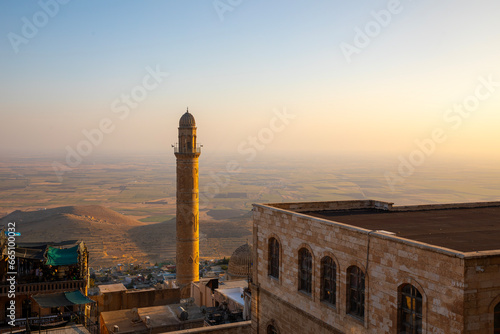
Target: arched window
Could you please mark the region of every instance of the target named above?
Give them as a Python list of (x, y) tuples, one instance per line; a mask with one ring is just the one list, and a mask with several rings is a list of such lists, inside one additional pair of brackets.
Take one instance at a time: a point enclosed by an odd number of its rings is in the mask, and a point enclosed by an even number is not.
[(279, 271), (280, 267), (279, 262), (280, 249), (280, 245), (277, 239), (273, 238), (269, 238), (268, 253), (269, 251), (268, 258), (268, 267), (269, 265), (268, 271), (268, 275), (275, 278), (279, 278)]
[(350, 266), (347, 271), (347, 313), (359, 318), (362, 319), (364, 318), (365, 286), (365, 275), (359, 267), (355, 266)]
[(332, 258), (326, 255), (321, 261), (321, 300), (333, 305), (337, 304), (336, 303), (336, 265)]
[(494, 311), (494, 334), (496, 334), (500, 333), (500, 303), (499, 303), (495, 306)]
[(402, 333), (413, 334), (422, 333), (422, 295), (412, 284), (404, 284), (400, 290), (398, 313), (398, 333)]
[(299, 286), (298, 288), (299, 290), (310, 294), (312, 291), (312, 256), (307, 248), (301, 248), (299, 251)]
[(278, 332), (276, 328), (272, 325), (268, 325), (267, 330), (267, 334), (278, 334)]

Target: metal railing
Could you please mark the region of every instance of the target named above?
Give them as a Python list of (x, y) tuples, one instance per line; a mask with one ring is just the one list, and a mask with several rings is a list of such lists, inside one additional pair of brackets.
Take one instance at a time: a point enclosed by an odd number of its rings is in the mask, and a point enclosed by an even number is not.
[(202, 145), (198, 145), (194, 148), (183, 148), (179, 147), (178, 143), (177, 143), (174, 145), (171, 146), (174, 147), (174, 153), (188, 153), (186, 154), (195, 153), (201, 153), (201, 147), (203, 147)]
[[(23, 284), (16, 284), (16, 294), (48, 293), (60, 291), (70, 291), (77, 290), (81, 289), (85, 287), (85, 280), (70, 280), (68, 281), (54, 281), (33, 283)], [(10, 289), (10, 285), (0, 285), (0, 296), (7, 296)]]
[(52, 332), (56, 332), (60, 333), (65, 328), (71, 328), (72, 331), (77, 332), (84, 332), (79, 328), (85, 328), (92, 334), (98, 334), (100, 330), (99, 329), (99, 323), (90, 321), (90, 319), (86, 318), (83, 321), (84, 323), (67, 322), (59, 327), (53, 327), (43, 328), (39, 325), (45, 325), (56, 324), (54, 320), (57, 320), (58, 316), (45, 316), (40, 319), (37, 317), (29, 317), (29, 330), (26, 324), (26, 318), (16, 320), (16, 324), (15, 327), (6, 328), (0, 329), (0, 334), (7, 333), (14, 333), (18, 334), (25, 333), (37, 333), (41, 334), (43, 333), (48, 334)]

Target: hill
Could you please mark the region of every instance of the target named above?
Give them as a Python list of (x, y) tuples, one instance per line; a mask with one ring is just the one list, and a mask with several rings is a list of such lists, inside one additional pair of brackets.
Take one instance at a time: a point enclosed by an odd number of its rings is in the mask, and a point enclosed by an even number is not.
[(16, 238), (18, 243), (29, 242), (51, 241), (55, 242), (72, 239), (84, 240), (91, 254), (90, 261), (91, 266), (105, 266), (117, 262), (134, 262), (144, 260), (148, 256), (135, 243), (129, 236), (128, 231), (132, 228), (140, 226), (145, 224), (98, 205), (90, 205), (88, 206), (67, 206), (50, 209), (24, 212), (18, 210), (0, 219), (0, 224), (5, 225), (10, 221), (16, 221), (16, 231), (21, 232), (21, 237)]
[[(9, 221), (16, 221), (16, 231), (21, 232), (21, 236), (17, 238), (17, 242), (55, 242), (73, 239), (83, 240), (89, 249), (91, 266), (108, 266), (119, 263), (156, 262), (175, 259), (175, 219), (168, 220), (160, 223), (147, 223), (141, 222), (99, 205), (89, 205), (85, 206), (66, 206), (44, 210), (28, 211), (15, 211), (0, 219), (0, 225), (6, 226)], [(246, 226), (242, 228), (241, 222), (230, 220), (221, 222), (209, 221), (202, 222), (200, 228), (200, 252), (202, 257), (215, 257), (230, 256), (233, 250), (250, 237), (250, 228)]]

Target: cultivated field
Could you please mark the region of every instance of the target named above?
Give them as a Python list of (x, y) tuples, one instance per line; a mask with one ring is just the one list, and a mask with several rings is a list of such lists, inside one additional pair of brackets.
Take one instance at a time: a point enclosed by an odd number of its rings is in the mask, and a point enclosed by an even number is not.
[[(386, 172), (398, 173), (397, 158), (381, 160), (320, 157), (303, 159), (277, 158), (249, 162), (237, 157), (217, 157), (206, 154), (200, 158), (200, 215), (201, 257), (206, 258), (230, 256), (233, 250), (247, 241), (251, 242), (251, 203), (345, 200), (368, 198), (389, 201), (398, 205), (431, 203), (485, 201), (500, 200), (500, 172), (495, 164), (429, 163), (419, 166), (413, 173), (391, 188), (385, 177)], [(16, 210), (36, 211), (41, 215), (48, 209), (66, 206), (99, 206), (118, 212), (122, 218), (120, 222), (130, 219), (130, 224), (108, 226), (71, 213), (50, 218), (37, 229), (27, 229), (18, 241), (39, 241), (73, 239), (75, 234), (92, 246), (95, 264), (148, 259), (153, 262), (175, 259), (175, 159), (173, 155), (164, 157), (160, 155), (128, 158), (118, 157), (95, 158), (65, 172), (59, 179), (52, 167), (52, 158), (9, 158), (0, 163), (0, 218)], [(52, 228), (50, 222), (59, 224), (60, 228)], [(109, 235), (108, 228), (117, 231)]]

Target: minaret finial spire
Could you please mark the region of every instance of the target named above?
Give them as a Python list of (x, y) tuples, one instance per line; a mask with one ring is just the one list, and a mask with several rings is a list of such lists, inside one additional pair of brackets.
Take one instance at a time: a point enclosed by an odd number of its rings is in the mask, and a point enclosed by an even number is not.
[(186, 112), (189, 113), (188, 106)]

